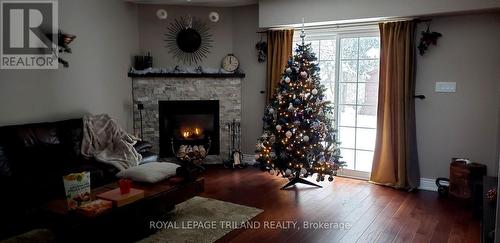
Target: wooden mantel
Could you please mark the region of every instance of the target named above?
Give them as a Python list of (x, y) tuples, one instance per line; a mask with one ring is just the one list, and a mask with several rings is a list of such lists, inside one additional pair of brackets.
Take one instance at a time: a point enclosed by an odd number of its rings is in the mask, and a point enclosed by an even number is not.
[(136, 78), (141, 77), (179, 77), (194, 78), (198, 77), (203, 78), (203, 77), (210, 78), (244, 78), (246, 74), (240, 72), (236, 73), (151, 73), (139, 74), (131, 72), (128, 72), (128, 77)]

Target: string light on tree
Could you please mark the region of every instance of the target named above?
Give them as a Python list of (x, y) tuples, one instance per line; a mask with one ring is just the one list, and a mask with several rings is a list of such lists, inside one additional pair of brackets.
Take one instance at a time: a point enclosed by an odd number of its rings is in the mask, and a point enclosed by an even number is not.
[(344, 166), (345, 162), (340, 161), (340, 151), (338, 145), (336, 133), (333, 127), (333, 109), (330, 103), (325, 100), (325, 88), (320, 82), (318, 65), (310, 44), (305, 44), (305, 34), (303, 29), (301, 35), (302, 43), (297, 45), (294, 56), (288, 62), (283, 72), (282, 80), (285, 81), (279, 83), (274, 96), (269, 103), (264, 115), (264, 132), (258, 142), (256, 160), (261, 163), (261, 167), (271, 173), (283, 176), (291, 180), (283, 188), (299, 183), (320, 186), (304, 179), (315, 174), (317, 183), (326, 179), (332, 181), (338, 170)]

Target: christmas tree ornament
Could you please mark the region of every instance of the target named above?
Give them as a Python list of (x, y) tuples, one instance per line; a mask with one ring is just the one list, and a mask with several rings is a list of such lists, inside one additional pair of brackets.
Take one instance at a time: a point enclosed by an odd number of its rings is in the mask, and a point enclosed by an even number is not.
[(318, 94), (318, 90), (316, 89), (314, 89), (310, 92), (314, 95)]
[(276, 125), (276, 129), (277, 131), (281, 131), (282, 127), (281, 125)]
[(291, 103), (289, 103), (288, 111), (289, 110), (293, 110), (294, 108), (293, 104)]
[(305, 135), (303, 138), (304, 143), (305, 142), (308, 142), (309, 140), (309, 136)]
[(305, 175), (303, 176), (307, 175), (307, 170), (305, 168), (301, 168), (301, 171), (300, 171), (302, 175)]
[(286, 76), (288, 77), (285, 77), (284, 81), (287, 83), (290, 83), (291, 80), (290, 77)]
[(291, 131), (287, 131), (285, 134), (287, 138), (289, 138), (293, 135)]
[(292, 70), (289, 66), (287, 69), (286, 67), (286, 72), (287, 74), (291, 74), (292, 72)]
[(270, 169), (269, 172), (270, 175), (274, 175), (275, 174), (275, 170), (274, 169)]
[(291, 175), (292, 171), (289, 169), (288, 168), (285, 172), (285, 176), (289, 177)]
[(270, 152), (269, 155), (271, 158), (275, 158), (276, 156), (275, 152)]
[(276, 137), (274, 134), (270, 136), (272, 137), (269, 138), (269, 142), (271, 145), (275, 143), (276, 141)]
[(307, 78), (307, 72), (306, 71), (302, 71), (300, 74), (302, 78)]
[(274, 114), (274, 110), (275, 111), (273, 108), (269, 108), (269, 112), (270, 114)]

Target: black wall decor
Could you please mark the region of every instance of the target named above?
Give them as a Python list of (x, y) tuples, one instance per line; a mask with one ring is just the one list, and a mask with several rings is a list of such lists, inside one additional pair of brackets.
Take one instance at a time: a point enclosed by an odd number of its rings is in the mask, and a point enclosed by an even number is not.
[(186, 64), (186, 63), (191, 64), (200, 62), (210, 52), (209, 50), (212, 46), (212, 36), (209, 32), (209, 28), (205, 23), (190, 16), (186, 18), (182, 17), (173, 21), (168, 28), (168, 33), (165, 34), (166, 38), (167, 47), (170, 53), (176, 58)]
[(430, 24), (428, 24), (427, 27), (426, 31), (422, 31), (420, 41), (418, 47), (417, 47), (421, 56), (423, 56), (428, 49), (430, 45), (437, 45), (437, 43), (438, 39), (442, 37), (442, 34), (438, 32), (434, 32), (430, 30)]
[[(55, 50), (53, 54), (58, 56), (58, 62), (62, 64), (64, 68), (68, 68), (69, 66), (69, 62), (62, 58), (60, 54), (66, 53), (71, 54), (72, 52), (71, 47), (70, 49), (69, 45), (76, 37), (76, 35), (72, 35), (70, 34), (64, 33), (60, 30), (59, 30), (57, 35), (50, 33), (46, 34), (46, 37), (53, 43), (58, 45), (59, 54), (55, 54)], [(53, 39), (56, 35), (57, 37), (57, 41), (56, 43)]]

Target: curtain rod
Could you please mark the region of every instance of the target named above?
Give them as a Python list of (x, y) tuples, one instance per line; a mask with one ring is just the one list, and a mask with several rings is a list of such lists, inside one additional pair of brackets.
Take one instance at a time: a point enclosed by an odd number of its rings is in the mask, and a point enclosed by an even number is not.
[[(358, 27), (371, 26), (375, 26), (382, 22), (404, 21), (405, 20), (415, 20), (417, 23), (430, 22), (433, 20), (431, 19), (421, 19), (415, 18), (417, 19), (409, 18), (395, 18), (391, 19), (385, 19), (374, 21), (357, 22), (349, 23), (328, 24), (312, 26), (305, 26), (304, 29), (307, 30), (327, 29), (328, 28), (341, 28)], [(272, 30), (282, 29), (284, 28), (269, 28), (269, 29), (261, 31), (257, 31), (256, 33), (266, 33)], [(299, 26), (295, 27), (298, 28), (302, 28)]]

